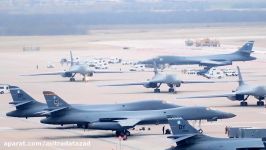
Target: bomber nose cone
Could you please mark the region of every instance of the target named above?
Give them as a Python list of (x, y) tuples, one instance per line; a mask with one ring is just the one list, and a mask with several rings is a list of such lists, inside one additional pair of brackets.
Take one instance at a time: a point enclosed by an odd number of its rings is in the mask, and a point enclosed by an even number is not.
[(41, 119), (40, 122), (46, 124), (47, 122), (47, 118), (43, 118), (45, 119)]
[(137, 64), (152, 64), (153, 63), (153, 59), (146, 59), (148, 60), (138, 61)]
[(227, 118), (232, 118), (236, 116), (236, 115), (232, 113), (228, 113), (224, 116)]
[(13, 116), (13, 113), (12, 112), (8, 112), (7, 114), (6, 112), (6, 116)]
[(137, 64), (146, 64), (148, 62), (146, 61), (138, 61)]

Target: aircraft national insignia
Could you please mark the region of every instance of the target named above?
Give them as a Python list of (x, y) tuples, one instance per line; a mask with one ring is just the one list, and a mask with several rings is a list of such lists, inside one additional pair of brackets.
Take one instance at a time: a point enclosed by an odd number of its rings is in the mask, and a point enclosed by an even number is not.
[(56, 96), (53, 97), (54, 101), (54, 105), (58, 107), (59, 106), (59, 102)]

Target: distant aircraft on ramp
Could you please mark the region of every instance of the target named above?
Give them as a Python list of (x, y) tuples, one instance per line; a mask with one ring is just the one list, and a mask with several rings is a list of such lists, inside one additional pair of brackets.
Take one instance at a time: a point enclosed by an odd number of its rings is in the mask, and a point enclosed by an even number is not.
[(82, 63), (83, 64), (78, 63), (74, 63), (72, 53), (70, 50), (71, 61), (71, 65), (68, 71), (55, 72), (47, 73), (33, 74), (21, 75), (24, 76), (34, 76), (51, 75), (61, 75), (63, 77), (70, 78), (70, 81), (74, 82), (76, 74), (79, 74), (83, 76), (82, 82), (83, 81), (87, 81), (87, 76), (91, 77), (96, 73), (123, 73), (120, 71), (114, 71), (98, 70), (93, 68), (86, 64)]
[(259, 106), (263, 106), (264, 104), (264, 100), (266, 96), (266, 86), (264, 85), (252, 85), (246, 84), (246, 83), (243, 79), (239, 67), (237, 67), (238, 71), (239, 81), (239, 86), (233, 91), (228, 93), (220, 94), (206, 95), (196, 96), (192, 96), (176, 97), (179, 99), (199, 98), (209, 98), (222, 97), (226, 97), (231, 100), (234, 101), (241, 101), (240, 104), (242, 106), (246, 106), (249, 104), (245, 101), (250, 97), (248, 96), (254, 96), (257, 100), (258, 98), (257, 105)]
[(154, 76), (149, 80), (145, 82), (139, 82), (131, 83), (119, 84), (101, 85), (104, 86), (137, 86), (141, 85), (145, 87), (146, 88), (152, 88), (154, 89), (154, 93), (160, 93), (160, 87), (162, 84), (166, 84), (169, 88), (168, 92), (171, 93), (172, 93), (176, 92), (175, 87), (180, 87), (182, 83), (183, 84), (192, 84), (199, 83), (197, 84), (204, 83), (215, 83), (215, 81), (196, 81), (198, 80), (193, 81), (183, 80), (179, 79), (176, 75), (172, 74), (165, 74), (159, 73), (157, 69), (157, 65), (155, 63), (154, 66)]
[(151, 65), (154, 61), (159, 65), (167, 65), (165, 64), (172, 65), (194, 65), (205, 66), (204, 70), (203, 70), (198, 74), (203, 74), (207, 72), (213, 67), (231, 65), (235, 61), (251, 61), (256, 59), (256, 57), (254, 57), (250, 56), (253, 51), (252, 50), (254, 42), (255, 41), (248, 41), (238, 50), (232, 53), (226, 54), (209, 55), (203, 56), (190, 56), (192, 57), (186, 56), (158, 56), (158, 57), (142, 61), (140, 61), (137, 63)]

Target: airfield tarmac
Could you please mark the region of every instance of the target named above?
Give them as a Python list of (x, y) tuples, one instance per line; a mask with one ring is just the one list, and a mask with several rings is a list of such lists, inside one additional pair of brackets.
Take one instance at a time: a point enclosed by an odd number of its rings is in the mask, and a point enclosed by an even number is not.
[[(264, 51), (266, 47), (266, 25), (262, 24), (256, 25), (238, 25), (192, 27), (173, 26), (169, 27), (158, 27), (150, 28), (146, 27), (115, 29), (95, 29), (91, 31), (89, 35), (79, 36), (32, 36), (22, 37), (16, 36), (0, 37), (0, 75), (1, 83), (6, 84), (16, 85), (22, 88), (36, 99), (45, 102), (41, 91), (48, 90), (53, 91), (69, 103), (84, 104), (123, 103), (125, 102), (136, 101), (151, 99), (159, 99), (180, 105), (191, 106), (205, 106), (234, 113), (238, 116), (234, 118), (211, 123), (202, 122), (202, 128), (206, 134), (213, 136), (226, 137), (225, 132), (225, 126), (237, 126), (266, 127), (266, 111), (264, 107), (257, 107), (255, 98), (251, 97), (248, 99), (249, 107), (240, 107), (238, 102), (233, 102), (225, 98), (203, 99), (195, 99), (191, 100), (187, 99), (177, 100), (176, 96), (189, 95), (191, 92), (196, 95), (207, 93), (221, 93), (230, 91), (237, 87), (237, 83), (198, 84), (182, 85), (178, 90), (178, 94), (169, 94), (166, 86), (161, 87), (162, 93), (155, 94), (152, 89), (147, 89), (141, 86), (121, 87), (99, 87), (99, 85), (117, 83), (140, 82), (150, 78), (153, 74), (150, 72), (142, 72), (118, 74), (96, 74), (85, 83), (80, 81), (81, 77), (77, 76), (78, 81), (74, 83), (68, 81), (68, 79), (57, 76), (24, 77), (19, 75), (25, 74), (62, 71), (65, 67), (61, 67), (59, 62), (62, 57), (69, 58), (69, 50), (73, 51), (74, 56), (116, 57), (128, 60), (140, 60), (158, 55), (199, 55), (225, 53), (231, 52), (243, 45), (247, 40), (255, 40), (254, 50), (259, 52), (252, 54), (258, 57), (258, 60), (251, 62), (238, 62), (227, 68), (235, 68), (238, 64), (243, 72), (244, 78), (249, 80), (256, 79), (255, 81), (247, 81), (252, 84), (262, 84), (266, 85), (265, 59), (266, 57)], [(162, 135), (162, 125), (144, 126), (151, 128), (151, 131), (138, 131), (143, 126), (137, 126), (130, 137), (126, 141), (122, 141), (112, 135), (112, 131), (101, 131), (77, 129), (72, 129), (72, 126), (61, 127), (41, 124), (37, 118), (22, 119), (6, 117), (5, 113), (15, 109), (7, 103), (11, 101), (11, 96), (7, 94), (5, 95), (0, 95), (1, 99), (0, 106), (0, 149), (85, 149), (106, 149), (113, 150), (152, 149), (159, 150), (168, 148), (176, 144), (168, 138), (167, 140), (167, 135)], [(219, 48), (189, 48), (184, 45), (184, 40), (188, 39), (207, 38), (205, 37), (215, 38), (221, 41), (222, 46)], [(181, 70), (188, 67), (198, 68), (194, 66), (178, 66), (175, 72), (180, 78), (190, 80), (205, 80), (205, 78), (193, 75), (187, 75), (181, 74)], [(31, 46), (41, 47), (39, 52), (23, 52), (21, 48)], [(46, 68), (48, 63), (55, 64), (55, 68), (51, 69)], [(125, 69), (123, 65), (113, 67)], [(230, 80), (237, 79), (230, 76)], [(130, 48), (125, 51), (124, 47)], [(35, 69), (38, 64), (39, 70)], [(264, 77), (255, 75), (265, 75)]]

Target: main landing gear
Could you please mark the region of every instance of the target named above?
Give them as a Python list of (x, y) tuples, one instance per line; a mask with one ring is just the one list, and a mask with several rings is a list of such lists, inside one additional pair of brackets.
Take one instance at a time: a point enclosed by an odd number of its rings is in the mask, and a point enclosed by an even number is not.
[(170, 93), (175, 93), (175, 89), (173, 84), (169, 84), (168, 86), (170, 87), (168, 91)]
[(84, 76), (82, 80), (84, 82), (88, 81), (86, 80), (86, 76)]
[(75, 78), (73, 77), (71, 77), (70, 80), (71, 82), (75, 82)]
[(175, 93), (175, 89), (173, 88), (169, 88), (168, 92), (171, 93)]
[(129, 135), (130, 137), (131, 133), (127, 130), (124, 130), (120, 131), (116, 131), (116, 137), (120, 137), (124, 140), (126, 140)]
[(159, 89), (161, 85), (161, 83), (154, 89), (154, 93), (160, 93), (160, 89)]
[[(176, 92), (174, 88), (169, 88), (168, 92), (171, 93), (175, 93)], [(155, 88), (154, 91), (154, 93), (160, 93), (160, 89), (159, 88)]]
[(240, 106), (248, 106), (248, 103), (246, 101), (242, 101), (241, 103), (240, 101)]
[(75, 78), (74, 78), (76, 74), (75, 72), (71, 77), (70, 80), (71, 82), (75, 82)]
[(264, 101), (259, 100), (258, 102), (257, 100), (257, 106), (264, 106)]
[(260, 97), (262, 96), (258, 97), (255, 97), (258, 99), (257, 104), (257, 106), (264, 106), (264, 100), (263, 102), (264, 98), (265, 97)]
[(155, 88), (157, 89), (154, 89), (154, 93), (160, 93), (160, 89), (159, 88)]
[(240, 98), (241, 99), (243, 100), (240, 102), (240, 106), (248, 106), (248, 103), (246, 101), (249, 97), (249, 95), (246, 96), (246, 98), (243, 94), (243, 98), (241, 95)]

